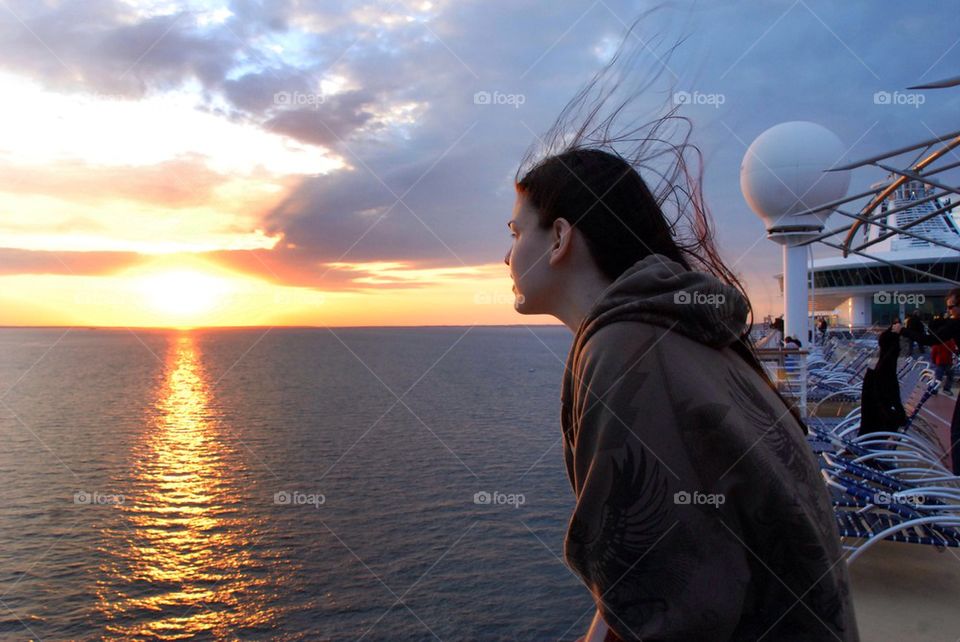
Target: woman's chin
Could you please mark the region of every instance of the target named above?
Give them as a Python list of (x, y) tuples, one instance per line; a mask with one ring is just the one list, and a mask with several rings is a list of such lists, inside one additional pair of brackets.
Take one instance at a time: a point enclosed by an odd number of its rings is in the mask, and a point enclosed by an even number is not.
[(514, 309), (517, 313), (528, 316), (537, 315), (551, 314), (550, 312), (539, 306), (534, 305), (529, 301), (524, 300), (519, 294), (514, 303)]
[(532, 313), (527, 310), (528, 307), (524, 296), (521, 294), (515, 292), (515, 296), (514, 307), (515, 311), (522, 314), (528, 314)]

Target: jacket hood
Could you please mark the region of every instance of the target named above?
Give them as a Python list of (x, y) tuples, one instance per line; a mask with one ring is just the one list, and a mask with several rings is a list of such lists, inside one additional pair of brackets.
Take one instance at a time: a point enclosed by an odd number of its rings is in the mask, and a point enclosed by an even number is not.
[(688, 270), (684, 266), (661, 254), (651, 254), (632, 265), (602, 292), (577, 329), (571, 356), (601, 327), (616, 321), (637, 321), (669, 328), (703, 344), (718, 348), (722, 348), (736, 341), (746, 329), (748, 302), (740, 291), (708, 273)]
[(749, 303), (738, 290), (710, 274), (690, 270), (662, 254), (651, 254), (632, 265), (602, 292), (579, 326), (568, 354), (561, 389), (562, 420), (565, 434), (569, 426), (569, 404), (573, 394), (575, 363), (588, 339), (603, 326), (619, 321), (636, 321), (669, 328), (696, 341), (719, 349), (735, 342), (745, 330)]

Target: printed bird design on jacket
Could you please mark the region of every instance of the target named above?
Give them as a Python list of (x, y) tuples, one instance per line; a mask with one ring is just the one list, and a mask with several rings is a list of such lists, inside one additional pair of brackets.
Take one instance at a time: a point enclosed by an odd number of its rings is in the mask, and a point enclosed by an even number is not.
[[(654, 611), (666, 611), (667, 605), (654, 587), (642, 586), (641, 573), (651, 565), (661, 566), (663, 557), (648, 554), (653, 547), (660, 544), (671, 527), (672, 498), (660, 464), (644, 448), (606, 451), (602, 456), (608, 461), (602, 466), (610, 486), (598, 490), (607, 501), (596, 507), (580, 506), (571, 519), (567, 540), (566, 560), (577, 572), (597, 598), (601, 598), (611, 611), (627, 618), (627, 611), (641, 610), (643, 620), (652, 616)], [(680, 583), (684, 575), (683, 564), (674, 558), (670, 563), (672, 576)]]

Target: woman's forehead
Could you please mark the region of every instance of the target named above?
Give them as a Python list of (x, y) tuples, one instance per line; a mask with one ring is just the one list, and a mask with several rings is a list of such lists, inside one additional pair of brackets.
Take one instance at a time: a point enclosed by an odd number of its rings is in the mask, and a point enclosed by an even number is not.
[(529, 198), (524, 192), (518, 192), (515, 201), (513, 211), (513, 218), (522, 220), (536, 216), (536, 211)]

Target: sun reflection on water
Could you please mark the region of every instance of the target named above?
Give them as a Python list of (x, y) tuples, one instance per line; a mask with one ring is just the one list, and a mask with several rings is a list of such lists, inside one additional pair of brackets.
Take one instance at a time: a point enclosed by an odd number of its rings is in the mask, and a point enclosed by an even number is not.
[(168, 353), (163, 384), (158, 391), (154, 412), (134, 450), (131, 493), (121, 507), (124, 524), (112, 530), (100, 552), (105, 560), (97, 586), (99, 612), (108, 619), (107, 634), (121, 637), (180, 639), (200, 635), (217, 638), (235, 637), (238, 629), (270, 629), (279, 612), (269, 605), (276, 580), (269, 555), (259, 544), (259, 525), (244, 512), (241, 488), (247, 475), (211, 400), (211, 390), (192, 334), (180, 334)]

